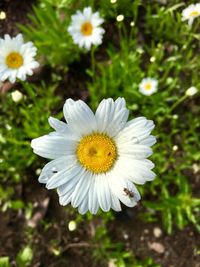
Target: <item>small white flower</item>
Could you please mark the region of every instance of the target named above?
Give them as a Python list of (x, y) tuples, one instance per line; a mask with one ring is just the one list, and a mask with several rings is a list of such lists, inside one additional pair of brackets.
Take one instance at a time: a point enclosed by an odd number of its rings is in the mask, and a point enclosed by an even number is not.
[(75, 231), (77, 227), (77, 225), (75, 221), (71, 221), (68, 223), (68, 227), (69, 231)]
[(120, 22), (124, 20), (124, 16), (125, 15), (121, 14), (117, 16), (116, 19), (119, 23)]
[(188, 20), (188, 24), (191, 26), (192, 26), (194, 19), (200, 16), (200, 3), (196, 3), (198, 4), (192, 4), (190, 5), (182, 11), (182, 21)]
[(137, 189), (133, 183), (143, 184), (154, 179), (155, 175), (151, 170), (154, 166), (152, 162), (146, 158), (152, 154), (151, 146), (156, 142), (155, 136), (149, 135), (154, 127), (153, 121), (148, 120), (144, 117), (141, 117), (127, 121), (129, 113), (124, 98), (119, 98), (115, 101), (109, 98), (102, 101), (99, 105), (95, 114), (91, 110), (82, 100), (76, 101), (68, 99), (65, 104), (63, 110), (67, 124), (54, 118), (50, 117), (49, 122), (51, 126), (55, 131), (41, 137), (32, 140), (31, 145), (35, 153), (41, 156), (52, 160), (43, 169), (39, 177), (39, 182), (44, 183), (48, 189), (52, 189), (56, 188), (59, 196), (59, 201), (61, 205), (66, 205), (71, 202), (72, 207), (78, 207), (79, 213), (84, 214), (89, 210), (92, 214), (96, 214), (100, 206), (103, 211), (109, 211), (111, 208), (116, 211), (121, 211), (120, 201), (129, 207), (135, 206), (140, 199), (140, 195)]
[(20, 91), (16, 90), (15, 91), (11, 93), (12, 100), (15, 102), (19, 102), (23, 97), (23, 95)]
[(178, 150), (178, 146), (176, 145), (175, 145), (172, 147), (173, 151), (177, 151)]
[(85, 8), (84, 8), (83, 12), (79, 11), (77, 11), (75, 15), (72, 16), (72, 21), (69, 27), (68, 26), (68, 30), (73, 39), (74, 43), (78, 45), (81, 48), (85, 48), (89, 50), (90, 49), (92, 44), (96, 45), (100, 45), (102, 42), (103, 35), (105, 31), (103, 28), (99, 27), (103, 22), (103, 19), (100, 17), (99, 12), (92, 13), (92, 11), (91, 7), (87, 7)]
[(24, 43), (23, 36), (20, 34), (13, 38), (6, 34), (4, 37), (4, 39), (0, 38), (0, 80), (4, 82), (7, 78), (12, 83), (16, 82), (16, 78), (19, 78), (20, 80), (24, 80), (26, 79), (26, 75), (32, 75), (33, 73), (33, 69), (39, 66), (39, 63), (34, 60), (34, 56), (36, 55), (36, 46), (35, 48), (32, 42), (30, 42)]
[(6, 19), (6, 13), (3, 11), (1, 11), (0, 14), (0, 20), (2, 20)]
[(151, 95), (157, 91), (158, 81), (156, 79), (152, 78), (144, 78), (139, 85), (139, 90), (142, 94), (147, 95)]
[(191, 96), (195, 95), (198, 91), (199, 90), (195, 87), (193, 86), (189, 88), (188, 88), (185, 93), (187, 96)]

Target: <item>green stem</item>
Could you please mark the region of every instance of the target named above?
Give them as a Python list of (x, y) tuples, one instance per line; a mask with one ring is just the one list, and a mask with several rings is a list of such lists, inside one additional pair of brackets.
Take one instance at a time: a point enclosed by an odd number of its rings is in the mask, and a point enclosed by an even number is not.
[(169, 114), (181, 103), (188, 97), (185, 93), (185, 95), (183, 95), (180, 99), (176, 101), (168, 111), (167, 114)]
[(95, 51), (95, 47), (93, 46), (92, 45), (91, 52), (91, 60), (92, 74), (93, 84), (95, 81), (95, 56), (94, 55)]
[(14, 139), (8, 138), (7, 137), (7, 141), (13, 144), (23, 146), (29, 146), (30, 148), (30, 142), (28, 141), (19, 141)]

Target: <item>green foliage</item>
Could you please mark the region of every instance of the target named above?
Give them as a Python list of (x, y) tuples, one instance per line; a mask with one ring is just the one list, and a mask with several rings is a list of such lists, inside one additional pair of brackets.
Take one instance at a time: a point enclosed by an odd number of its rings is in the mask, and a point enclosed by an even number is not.
[[(16, 262), (18, 267), (27, 267), (31, 266), (31, 264), (33, 257), (33, 252), (31, 247), (27, 246), (24, 247), (24, 248), (20, 250), (16, 257)], [(0, 257), (0, 267), (9, 267), (11, 266), (9, 262), (9, 257)]]
[(119, 242), (118, 243), (114, 242), (110, 239), (109, 234), (107, 230), (106, 224), (103, 222), (96, 230), (95, 235), (93, 239), (93, 243), (95, 248), (93, 251), (93, 256), (95, 261), (99, 263), (99, 261), (112, 262), (118, 267), (133, 267), (131, 266), (140, 267), (160, 267), (160, 265), (156, 264), (151, 258), (147, 258), (147, 259), (143, 261), (137, 260), (131, 252), (124, 248), (124, 244)]
[(10, 267), (11, 266), (9, 262), (9, 258), (7, 257), (0, 257), (0, 267)]
[[(190, 99), (185, 93), (186, 89), (193, 85), (199, 88), (200, 84), (198, 75), (199, 63), (195, 55), (199, 45), (197, 29), (200, 21), (196, 21), (193, 30), (186, 24), (181, 22), (180, 12), (176, 10), (182, 6), (182, 4), (167, 7), (150, 4), (145, 6), (146, 10), (146, 14), (145, 18), (146, 22), (143, 32), (139, 32), (140, 24), (140, 18), (133, 15), (136, 27), (127, 26), (127, 22), (121, 22), (116, 25), (118, 30), (120, 42), (120, 50), (112, 45), (107, 50), (107, 56), (105, 60), (98, 62), (94, 62), (93, 67), (86, 72), (92, 77), (92, 82), (88, 84), (91, 100), (91, 104), (95, 109), (102, 98), (124, 96), (133, 115), (143, 115), (155, 121), (156, 127), (155, 132), (158, 142), (154, 149), (155, 152), (152, 158), (156, 166), (157, 179), (151, 184), (141, 188), (142, 194), (150, 194), (155, 197), (155, 201), (145, 201), (144, 204), (149, 210), (149, 214), (143, 214), (142, 217), (150, 221), (156, 221), (157, 211), (162, 214), (163, 224), (167, 233), (172, 233), (173, 224), (177, 225), (181, 230), (189, 222), (193, 223), (199, 230), (199, 221), (197, 216), (199, 209), (199, 200), (193, 197), (191, 192), (190, 181), (186, 174), (189, 170), (192, 176), (192, 164), (199, 160), (199, 138), (198, 129), (200, 124), (198, 119), (199, 107), (194, 106), (190, 113), (184, 110), (184, 105), (191, 105)], [(141, 95), (138, 90), (138, 85), (143, 77), (151, 77), (159, 79), (159, 88), (157, 93), (149, 97)], [(137, 14), (140, 4), (139, 2), (135, 9)], [(139, 41), (142, 38), (144, 42)]]
[(65, 2), (71, 2), (69, 1), (56, 1), (58, 2), (50, 1), (46, 1), (38, 6), (33, 6), (34, 15), (29, 15), (29, 19), (31, 20), (31, 24), (25, 26), (23, 25), (19, 25), (20, 30), (24, 33), (29, 40), (33, 40), (35, 45), (38, 49), (38, 53), (41, 58), (53, 67), (60, 69), (67, 69), (68, 64), (72, 62), (79, 57), (79, 51), (73, 43), (71, 36), (67, 33), (67, 27), (69, 23), (70, 17), (66, 15), (61, 8), (64, 6)]
[(18, 266), (21, 267), (26, 267), (31, 266), (31, 262), (33, 257), (33, 253), (32, 249), (28, 246), (24, 247), (18, 254), (16, 260)]
[(35, 158), (30, 147), (30, 140), (44, 134), (50, 130), (50, 129), (47, 123), (49, 115), (53, 115), (51, 111), (57, 109), (58, 105), (62, 105), (60, 102), (60, 97), (54, 95), (56, 84), (47, 85), (44, 83), (39, 87), (30, 83), (24, 83), (23, 86), (26, 91), (26, 95), (22, 101), (18, 104), (13, 105), (13, 102), (9, 94), (5, 103), (0, 104), (2, 115), (2, 119), (0, 123), (2, 133), (1, 134), (5, 141), (0, 142), (0, 149), (2, 152), (3, 158), (1, 164), (2, 173), (0, 175), (2, 180), (5, 181), (10, 177), (16, 182), (20, 182), (22, 178), (19, 173), (23, 174), (24, 169), (24, 163), (26, 167), (31, 165)]
[[(26, 168), (30, 168), (35, 159), (30, 146), (30, 140), (46, 133), (50, 130), (50, 128), (47, 123), (49, 115), (52, 115), (52, 110), (59, 109), (60, 101), (60, 97), (54, 95), (57, 84), (46, 85), (43, 81), (40, 87), (30, 83), (23, 83), (23, 87), (26, 92), (21, 102), (14, 105), (10, 94), (6, 97), (6, 101), (2, 101), (0, 104), (0, 108), (2, 113), (2, 118), (0, 122), (1, 134), (0, 149), (2, 152), (2, 158), (0, 164), (1, 171), (0, 176), (2, 186), (0, 186), (0, 200), (1, 208), (4, 212), (9, 208), (14, 210), (27, 209), (22, 200), (18, 199), (11, 199), (14, 194), (13, 183), (16, 184), (21, 183), (29, 178), (26, 174)], [(29, 173), (35, 173), (36, 169), (35, 169)], [(39, 168), (42, 164), (38, 164)], [(38, 168), (36, 163), (35, 168)]]

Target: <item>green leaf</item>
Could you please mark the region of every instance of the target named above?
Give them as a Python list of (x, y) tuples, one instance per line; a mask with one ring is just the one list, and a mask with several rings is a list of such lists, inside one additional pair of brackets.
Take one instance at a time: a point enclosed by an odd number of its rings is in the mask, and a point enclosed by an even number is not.
[(18, 254), (16, 260), (17, 263), (19, 267), (26, 267), (30, 266), (33, 256), (33, 252), (31, 248), (32, 247), (27, 246), (21, 250)]
[(11, 266), (9, 262), (9, 258), (7, 257), (0, 257), (0, 267), (10, 267)]

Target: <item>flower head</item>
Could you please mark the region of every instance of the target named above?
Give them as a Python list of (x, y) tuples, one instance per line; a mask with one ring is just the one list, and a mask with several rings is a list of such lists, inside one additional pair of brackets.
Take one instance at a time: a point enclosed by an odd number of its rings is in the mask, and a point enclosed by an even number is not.
[(196, 3), (198, 4), (192, 4), (190, 5), (182, 11), (182, 19), (183, 21), (188, 20), (188, 24), (191, 26), (192, 26), (194, 19), (200, 16), (200, 3)]
[(84, 8), (83, 12), (79, 11), (77, 11), (75, 15), (72, 16), (72, 21), (69, 27), (68, 26), (68, 30), (73, 39), (74, 43), (78, 45), (81, 48), (91, 49), (90, 48), (92, 44), (96, 45), (100, 45), (102, 42), (103, 35), (105, 31), (104, 29), (99, 26), (103, 23), (103, 19), (100, 17), (99, 12), (92, 13), (92, 11), (91, 7), (87, 7), (85, 8)]
[(152, 78), (144, 78), (139, 85), (139, 90), (142, 94), (146, 95), (150, 95), (156, 92), (157, 91), (158, 81), (156, 79)]
[(124, 98), (119, 98), (115, 101), (112, 99), (105, 99), (98, 105), (95, 115), (91, 110), (82, 100), (76, 101), (68, 99), (65, 104), (63, 110), (67, 124), (51, 117), (48, 119), (51, 126), (55, 131), (41, 137), (32, 140), (31, 145), (35, 153), (41, 156), (52, 160), (43, 169), (39, 177), (39, 182), (44, 183), (48, 189), (52, 189), (56, 188), (59, 196), (59, 201), (61, 205), (66, 205), (71, 202), (72, 207), (78, 207), (79, 212), (83, 214), (88, 211), (94, 214), (98, 211), (99, 207), (104, 211), (109, 211), (112, 207), (116, 212), (121, 210), (120, 201), (130, 207), (135, 206), (140, 199), (140, 195), (134, 183), (141, 184), (154, 179), (155, 175), (151, 170), (154, 166), (152, 162), (146, 158), (152, 154), (151, 146), (156, 142), (155, 136), (149, 135), (154, 127), (153, 121), (148, 120), (144, 117), (133, 119), (127, 122), (129, 112), (128, 112)]
[(34, 56), (36, 55), (36, 50), (38, 50), (34, 46), (32, 42), (24, 43), (23, 36), (20, 34), (13, 38), (6, 34), (4, 37), (4, 39), (0, 38), (0, 80), (2, 81), (6, 81), (4, 80), (9, 79), (11, 83), (15, 82), (17, 77), (18, 79), (24, 80), (26, 79), (26, 75), (32, 75), (33, 73), (33, 69), (39, 66), (39, 63), (34, 60)]

